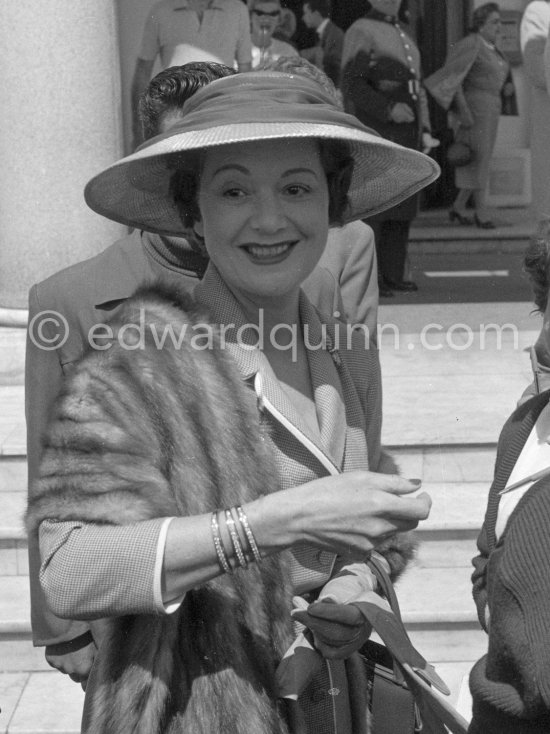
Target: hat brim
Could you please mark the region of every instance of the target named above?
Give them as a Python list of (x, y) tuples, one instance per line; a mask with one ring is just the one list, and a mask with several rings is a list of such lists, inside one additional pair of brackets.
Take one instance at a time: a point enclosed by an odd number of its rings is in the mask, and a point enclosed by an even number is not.
[(413, 195), (436, 179), (439, 174), (439, 167), (433, 159), (412, 149), (406, 148), (365, 130), (330, 124), (303, 122), (243, 122), (197, 130), (192, 130), (160, 137), (138, 151), (116, 163), (90, 180), (83, 192), (88, 206), (101, 215), (126, 225), (164, 235), (181, 235), (184, 231), (180, 216), (170, 194), (169, 185), (174, 169), (173, 157), (177, 153), (179, 165), (185, 165), (185, 153), (193, 154), (199, 150), (228, 144), (277, 139), (299, 139), (310, 138), (339, 140), (347, 142), (355, 164), (351, 183), (348, 193), (349, 206), (344, 215), (344, 222), (367, 218), (392, 207)]

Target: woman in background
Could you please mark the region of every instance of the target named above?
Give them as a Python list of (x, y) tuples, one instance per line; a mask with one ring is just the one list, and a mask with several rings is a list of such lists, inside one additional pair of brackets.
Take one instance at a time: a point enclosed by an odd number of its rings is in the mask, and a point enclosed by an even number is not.
[[(455, 185), (460, 190), (449, 213), (450, 222), (457, 222), (462, 225), (473, 225), (485, 229), (492, 229), (496, 226), (487, 216), (485, 201), (485, 190), (488, 182), (489, 166), (496, 138), (499, 118), (502, 110), (502, 95), (510, 99), (515, 95), (508, 62), (495, 44), (502, 28), (498, 3), (489, 2), (474, 10), (471, 33), (452, 47), (444, 66), (424, 81), (426, 87), (440, 105), (456, 113), (458, 124), (455, 140), (468, 145), (474, 153), (471, 162), (455, 169)], [(466, 214), (466, 206), (472, 195), (475, 209), (473, 221)]]

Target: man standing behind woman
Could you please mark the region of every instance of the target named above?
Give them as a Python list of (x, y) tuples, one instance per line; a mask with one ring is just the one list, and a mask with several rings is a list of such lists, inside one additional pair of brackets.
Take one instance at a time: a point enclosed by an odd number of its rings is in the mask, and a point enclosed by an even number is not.
[(248, 4), (250, 15), (250, 24), (252, 44), (252, 66), (255, 70), (264, 68), (271, 62), (281, 57), (289, 57), (298, 56), (297, 50), (289, 43), (274, 36), (279, 26), (282, 15), (282, 8), (280, 0), (249, 0)]
[(156, 58), (160, 58), (162, 69), (191, 62), (203, 61), (220, 63), (230, 67), (236, 64), (238, 71), (245, 72), (251, 70), (251, 51), (250, 24), (246, 6), (239, 0), (159, 0), (152, 7), (145, 24), (142, 41), (134, 72), (131, 95), (132, 101), (134, 146), (142, 142), (141, 129), (137, 113), (139, 97), (145, 90), (151, 78)]
[(340, 84), (341, 62), (343, 49), (344, 33), (330, 18), (331, 8), (331, 0), (309, 0), (303, 4), (303, 21), (308, 28), (314, 29), (318, 38), (317, 46), (302, 50), (301, 55), (323, 70), (325, 74), (329, 77), (337, 88)]
[[(420, 53), (415, 43), (398, 20), (402, 0), (371, 0), (369, 11), (349, 28), (345, 35), (342, 65), (342, 88), (345, 109), (356, 116), (365, 124), (375, 129), (384, 137), (407, 147), (427, 152), (438, 143), (432, 138), (426, 96), (420, 82), (421, 76)], [(382, 214), (369, 218), (368, 223), (374, 228), (377, 252), (380, 296), (392, 296), (394, 291), (417, 291), (416, 283), (405, 279), (408, 240), (410, 226), (417, 213), (418, 198), (413, 196)]]
[[(492, 229), (496, 226), (486, 215), (485, 194), (489, 173), (489, 165), (495, 143), (499, 118), (502, 110), (501, 94), (512, 99), (514, 91), (508, 62), (495, 45), (501, 30), (500, 8), (496, 3), (490, 2), (480, 6), (473, 13), (471, 33), (452, 47), (444, 66), (428, 78), (425, 83), (428, 90), (442, 107), (456, 110), (459, 125), (455, 139), (468, 145), (473, 151), (472, 161), (466, 165), (457, 167), (455, 173), (455, 183), (459, 191), (449, 215), (451, 220), (463, 225), (475, 224), (482, 229)], [(472, 195), (475, 208), (474, 223), (466, 214), (466, 205)]]

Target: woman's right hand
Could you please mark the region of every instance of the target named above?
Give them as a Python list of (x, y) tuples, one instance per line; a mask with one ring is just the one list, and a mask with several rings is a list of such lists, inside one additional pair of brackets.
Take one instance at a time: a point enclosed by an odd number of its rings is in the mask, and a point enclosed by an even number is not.
[(431, 507), (431, 498), (425, 493), (412, 497), (406, 496), (418, 490), (420, 482), (415, 482), (396, 475), (359, 471), (354, 471), (315, 480), (302, 485), (267, 496), (248, 506), (249, 519), (260, 545), (267, 551), (296, 545), (303, 542), (344, 555), (361, 557), (386, 538), (398, 532), (414, 529), (419, 521), (427, 518)]

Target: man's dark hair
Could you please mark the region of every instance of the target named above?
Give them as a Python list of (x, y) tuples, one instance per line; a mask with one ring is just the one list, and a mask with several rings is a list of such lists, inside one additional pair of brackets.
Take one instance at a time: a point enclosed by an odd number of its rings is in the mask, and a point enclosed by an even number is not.
[(162, 71), (153, 78), (146, 89), (140, 97), (138, 107), (138, 113), (145, 141), (159, 134), (160, 123), (163, 115), (172, 111), (181, 109), (186, 101), (198, 90), (214, 80), (233, 75), (236, 71), (220, 63), (208, 62), (193, 62), (178, 66), (172, 66)]
[(304, 0), (304, 5), (308, 5), (311, 12), (319, 12), (322, 17), (325, 18), (329, 17), (331, 13), (331, 0)]

